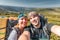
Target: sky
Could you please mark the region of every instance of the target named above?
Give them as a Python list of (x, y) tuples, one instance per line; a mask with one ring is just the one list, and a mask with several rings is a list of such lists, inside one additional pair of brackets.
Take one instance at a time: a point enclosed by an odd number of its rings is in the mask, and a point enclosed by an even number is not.
[(55, 7), (60, 7), (60, 0), (0, 0), (0, 5), (4, 5), (11, 6), (24, 7), (35, 7), (42, 8)]

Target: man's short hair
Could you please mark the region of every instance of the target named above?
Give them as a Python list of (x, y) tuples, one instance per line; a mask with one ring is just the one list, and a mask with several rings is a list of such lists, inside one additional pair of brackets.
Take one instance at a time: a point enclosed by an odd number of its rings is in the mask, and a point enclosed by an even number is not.
[(29, 11), (28, 18), (30, 18), (32, 16), (36, 15), (39, 16), (38, 12), (34, 11), (30, 12)]

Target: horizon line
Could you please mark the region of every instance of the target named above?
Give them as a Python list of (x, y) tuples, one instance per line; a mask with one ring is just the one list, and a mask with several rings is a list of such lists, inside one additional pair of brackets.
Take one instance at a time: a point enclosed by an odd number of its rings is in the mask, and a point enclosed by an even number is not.
[[(34, 7), (24, 6), (27, 8), (60, 8), (60, 6), (56, 7)], [(1, 6), (6, 6), (17, 7), (25, 7), (23, 6), (18, 6), (6, 5), (0, 5)]]

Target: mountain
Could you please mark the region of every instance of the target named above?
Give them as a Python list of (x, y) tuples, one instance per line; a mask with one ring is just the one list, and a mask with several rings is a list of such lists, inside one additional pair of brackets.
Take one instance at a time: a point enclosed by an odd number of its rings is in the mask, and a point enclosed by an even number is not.
[(18, 12), (26, 10), (30, 10), (35, 8), (24, 7), (20, 7), (10, 6), (6, 6), (0, 5), (0, 9), (7, 11), (13, 11)]
[(2, 9), (6, 11), (13, 11), (18, 12), (24, 10), (24, 8), (23, 7), (19, 7), (9, 6), (4, 6), (0, 5), (0, 9)]
[(0, 5), (0, 12), (9, 12), (7, 11), (12, 12), (10, 11), (15, 12), (19, 12), (23, 11), (21, 12), (30, 11), (43, 11), (41, 12), (47, 11), (45, 12), (50, 11), (59, 12), (60, 14), (60, 8), (33, 8), (25, 7), (21, 7), (9, 6)]

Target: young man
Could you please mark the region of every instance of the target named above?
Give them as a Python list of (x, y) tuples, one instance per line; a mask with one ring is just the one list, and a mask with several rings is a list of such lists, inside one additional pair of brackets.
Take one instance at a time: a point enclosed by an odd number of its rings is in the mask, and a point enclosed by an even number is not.
[(55, 25), (51, 24), (42, 24), (44, 23), (40, 21), (42, 21), (41, 16), (36, 13), (38, 12), (33, 11), (31, 12), (30, 12), (28, 16), (30, 20), (31, 25), (27, 28), (25, 30), (21, 36), (20, 36), (18, 40), (32, 40), (30, 39), (35, 40), (50, 40), (50, 33), (52, 32), (58, 35), (59, 37), (60, 35), (60, 26)]
[(27, 21), (27, 17), (23, 14), (25, 13), (20, 13), (20, 15), (18, 17), (18, 27), (14, 27), (8, 38), (8, 40), (18, 40), (19, 35), (21, 35), (22, 34), (24, 29), (27, 25), (28, 19)]

